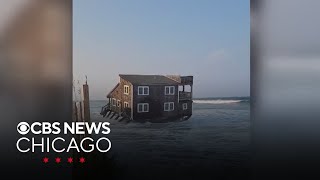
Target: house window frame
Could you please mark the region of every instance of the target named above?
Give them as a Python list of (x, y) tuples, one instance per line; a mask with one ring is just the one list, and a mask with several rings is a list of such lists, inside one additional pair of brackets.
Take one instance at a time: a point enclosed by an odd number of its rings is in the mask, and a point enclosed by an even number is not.
[(121, 105), (121, 101), (119, 100), (117, 100), (117, 107), (120, 107)]
[[(144, 113), (149, 112), (149, 103), (138, 103), (137, 106), (137, 112), (140, 113)], [(142, 111), (139, 110), (139, 106), (142, 106)], [(143, 110), (146, 108), (144, 108), (145, 104), (147, 108), (147, 111)]]
[[(164, 111), (171, 112), (169, 111), (174, 111), (174, 106), (174, 102), (165, 102), (164, 105)], [(170, 108), (170, 104), (173, 104), (172, 107), (172, 109)], [(166, 109), (166, 104), (168, 104), (168, 109)]]
[(129, 86), (128, 85), (124, 85), (124, 93), (125, 95), (129, 95)]
[[(150, 93), (149, 94), (150, 90), (149, 86), (138, 86), (138, 91), (138, 95), (149, 95)], [(145, 93), (145, 88), (149, 89), (148, 90), (148, 93)], [(140, 90), (139, 89), (142, 88), (142, 94), (140, 94)]]
[[(165, 86), (165, 90), (164, 89), (165, 95), (175, 95), (175, 86)], [(166, 90), (169, 89), (169, 93), (168, 94)], [(173, 92), (171, 92), (171, 87), (173, 90)]]
[(111, 101), (112, 105), (112, 106), (116, 106), (116, 98), (112, 98), (112, 103)]
[(124, 102), (124, 108), (129, 108), (129, 103), (128, 102)]
[(185, 110), (189, 109), (188, 108), (188, 103), (183, 103), (182, 105), (182, 109)]

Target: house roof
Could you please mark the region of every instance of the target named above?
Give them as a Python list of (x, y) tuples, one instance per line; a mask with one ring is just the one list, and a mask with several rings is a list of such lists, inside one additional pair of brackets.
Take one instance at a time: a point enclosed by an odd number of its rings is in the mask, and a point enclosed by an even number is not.
[(179, 84), (178, 82), (165, 76), (161, 75), (132, 75), (120, 74), (119, 76), (125, 80), (129, 81), (131, 84), (136, 85), (174, 85)]

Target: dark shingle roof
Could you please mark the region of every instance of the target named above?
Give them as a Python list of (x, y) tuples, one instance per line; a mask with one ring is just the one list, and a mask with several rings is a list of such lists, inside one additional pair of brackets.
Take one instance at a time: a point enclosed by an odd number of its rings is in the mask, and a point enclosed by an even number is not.
[(178, 84), (178, 82), (171, 79), (165, 76), (161, 75), (130, 75), (120, 74), (119, 76), (125, 80), (126, 80), (133, 84), (134, 85), (173, 85)]

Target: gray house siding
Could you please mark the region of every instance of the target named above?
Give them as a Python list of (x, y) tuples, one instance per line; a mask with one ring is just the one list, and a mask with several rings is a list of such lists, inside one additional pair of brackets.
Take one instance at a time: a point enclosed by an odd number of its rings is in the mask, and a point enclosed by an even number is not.
[[(141, 85), (134, 85), (133, 88), (133, 115), (134, 119), (142, 119), (158, 117), (172, 117), (177, 116), (179, 107), (178, 109), (178, 86), (176, 85), (152, 85), (148, 86), (149, 88), (149, 95), (138, 95), (138, 87)], [(149, 105), (149, 112), (138, 112), (138, 103), (148, 103)], [(164, 103), (166, 102), (174, 102), (174, 110), (172, 111), (164, 111)], [(165, 86), (173, 86), (175, 87), (175, 91), (174, 95), (165, 95)]]
[[(115, 112), (119, 113), (123, 112), (125, 106), (124, 105), (125, 102), (128, 102), (129, 106), (130, 109), (131, 107), (131, 90), (132, 86), (131, 83), (121, 78), (120, 77), (120, 81), (118, 87), (111, 92), (111, 100), (110, 104), (111, 110), (115, 111)], [(120, 100), (120, 106), (113, 106), (112, 104), (112, 100), (113, 98), (117, 100), (116, 101)], [(124, 87), (125, 85), (129, 86), (129, 93), (128, 95), (124, 93)]]

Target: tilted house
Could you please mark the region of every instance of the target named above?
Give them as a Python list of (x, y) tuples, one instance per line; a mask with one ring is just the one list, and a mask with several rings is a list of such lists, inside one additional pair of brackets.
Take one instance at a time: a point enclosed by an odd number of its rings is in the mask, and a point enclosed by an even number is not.
[[(120, 74), (120, 81), (107, 96), (109, 99), (109, 107), (110, 111), (120, 114), (126, 113), (127, 116), (134, 120), (151, 119), (163, 119), (183, 117), (190, 117), (192, 114), (192, 94), (193, 76), (174, 76), (152, 75), (128, 75)], [(189, 86), (189, 92), (185, 91), (185, 86)]]

